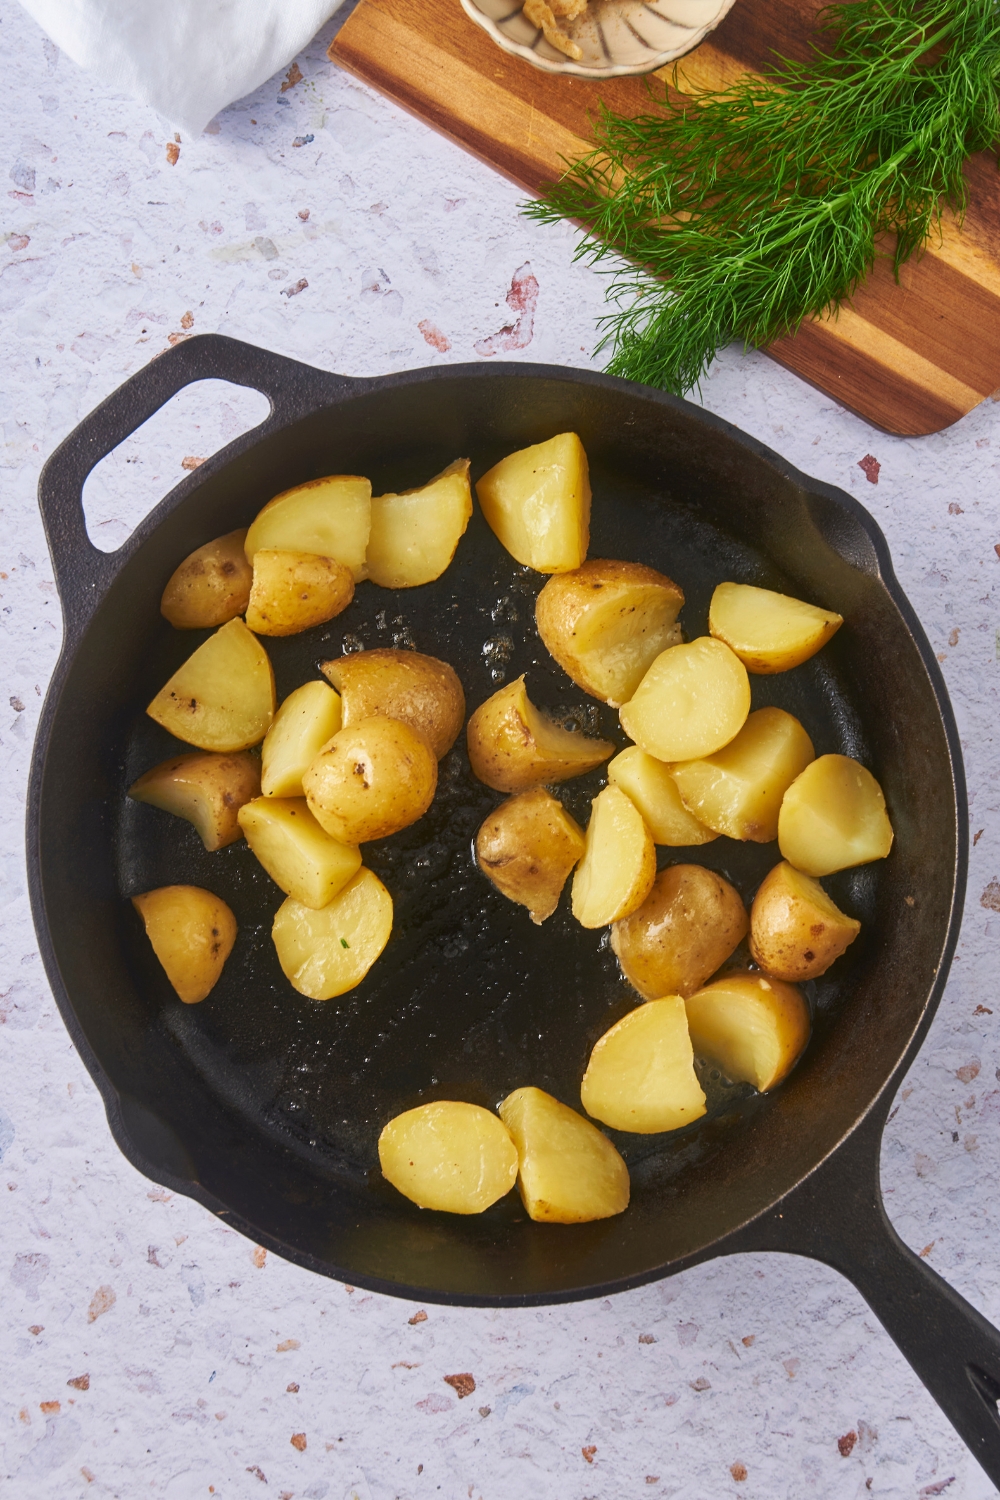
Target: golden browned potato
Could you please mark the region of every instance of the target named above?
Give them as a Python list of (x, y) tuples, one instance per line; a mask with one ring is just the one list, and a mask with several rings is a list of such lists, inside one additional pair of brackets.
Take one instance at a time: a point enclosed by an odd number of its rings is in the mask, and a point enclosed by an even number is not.
[(656, 844), (675, 847), (696, 846), (715, 840), (719, 835), (692, 815), (683, 804), (677, 785), (667, 765), (655, 759), (633, 744), (621, 752), (609, 762), (607, 769), (609, 782), (620, 786), (640, 812)]
[(501, 792), (517, 792), (542, 783), (554, 783), (589, 772), (614, 752), (613, 742), (589, 738), (581, 733), (564, 729), (529, 702), (523, 675), (487, 699), (470, 717), (467, 729), (468, 752), (473, 773), (487, 785)]
[(349, 568), (331, 558), (316, 554), (259, 548), (254, 555), (252, 589), (246, 613), (246, 625), (255, 633), (276, 636), (292, 635), (325, 623), (341, 613), (351, 602), (354, 592), (354, 578)]
[(626, 917), (644, 902), (656, 875), (655, 846), (639, 812), (618, 786), (608, 785), (593, 800), (591, 818), (586, 832), (585, 851), (574, 878), (572, 890), (573, 916), (586, 928), (601, 927)]
[(132, 784), (127, 795), (134, 800), (148, 804), (183, 818), (195, 827), (207, 850), (214, 851), (239, 839), (242, 835), (238, 819), (239, 808), (260, 794), (260, 761), (248, 751), (229, 755), (201, 752), (171, 758), (153, 767)]
[(806, 1046), (810, 1033), (810, 1019), (807, 1005), (796, 988), (764, 974), (746, 971), (733, 973), (698, 991), (686, 1001), (691, 1040), (696, 1055), (715, 1064), (733, 1082), (749, 1082), (762, 1093), (774, 1087), (788, 1075)]
[(169, 579), (161, 599), (161, 613), (176, 629), (215, 628), (245, 612), (250, 594), (252, 571), (243, 552), (247, 530), (243, 528), (220, 537), (195, 550), (182, 562)]
[(508, 799), (488, 816), (477, 833), (475, 847), (479, 866), (496, 887), (508, 898), (528, 908), (532, 921), (539, 925), (554, 912), (567, 877), (584, 853), (584, 834), (575, 821), (546, 789), (537, 786)]
[(228, 905), (210, 891), (190, 885), (174, 885), (155, 889), (132, 898), (132, 904), (141, 917), (153, 949), (173, 988), (184, 1003), (191, 1004), (204, 1000), (219, 979), (237, 936), (237, 923)]
[(303, 776), (303, 787), (311, 812), (325, 831), (344, 844), (356, 844), (388, 836), (412, 824), (430, 808), (437, 782), (437, 761), (428, 742), (406, 723), (376, 715), (339, 730)]
[(234, 619), (221, 627), (188, 658), (149, 704), (146, 713), (177, 738), (206, 750), (228, 753), (246, 749), (260, 742), (270, 726), (275, 710), (274, 674), (265, 649), (241, 620)]
[(392, 930), (393, 906), (390, 894), (372, 871), (362, 866), (344, 888), (320, 909), (314, 909), (289, 896), (275, 914), (272, 935), (280, 965), (294, 989), (314, 1000), (327, 1000), (351, 990), (360, 983), (386, 946)]
[(341, 695), (344, 728), (372, 715), (384, 715), (408, 724), (426, 739), (440, 760), (451, 748), (465, 719), (465, 699), (461, 683), (453, 668), (446, 662), (414, 651), (388, 648), (379, 648), (349, 654), (321, 663), (320, 669)]
[(264, 740), (262, 749), (261, 791), (264, 796), (299, 797), (303, 795), (302, 777), (324, 746), (342, 726), (340, 695), (324, 682), (311, 681), (294, 690), (281, 704)]
[(862, 928), (860, 922), (842, 913), (817, 881), (783, 861), (770, 871), (759, 888), (751, 909), (750, 950), (753, 958), (770, 976), (797, 984), (822, 975), (856, 938)]
[(421, 488), (371, 498), (371, 530), (367, 551), (368, 576), (377, 585), (390, 588), (403, 588), (423, 585), (440, 577), (450, 564), (473, 512), (468, 459), (457, 459)]
[(800, 664), (818, 652), (843, 624), (843, 618), (834, 612), (821, 609), (792, 597), (761, 588), (727, 582), (716, 587), (710, 606), (709, 623), (710, 634), (726, 643), (740, 658), (751, 673), (767, 675), (783, 672)]
[(765, 843), (776, 839), (781, 802), (788, 787), (814, 758), (814, 747), (802, 724), (794, 716), (776, 707), (766, 707), (751, 713), (735, 738), (711, 757), (676, 764), (670, 769), (682, 800), (690, 813), (716, 832), (736, 839)]
[(685, 596), (667, 576), (639, 563), (594, 559), (567, 573), (556, 574), (543, 586), (536, 603), (536, 624), (544, 645), (572, 679), (587, 692), (616, 708), (632, 697), (650, 665), (663, 650), (681, 642), (681, 632), (676, 620)]
[(519, 562), (543, 573), (562, 573), (579, 567), (587, 556), (591, 499), (587, 456), (577, 434), (566, 433), (514, 453), (499, 462), (477, 482), (476, 491), (485, 519), (508, 552)]
[(707, 636), (664, 650), (649, 668), (632, 698), (620, 710), (620, 720), (625, 733), (651, 756), (669, 763), (712, 755), (733, 739), (745, 723), (750, 709), (750, 685), (745, 667), (726, 645)]
[(518, 1154), (504, 1123), (484, 1108), (463, 1102), (439, 1101), (409, 1110), (390, 1121), (379, 1136), (378, 1149), (383, 1175), (396, 1189), (420, 1207), (461, 1214), (479, 1214), (512, 1189), (517, 1176)]
[(336, 475), (309, 481), (279, 494), (264, 506), (249, 529), (245, 544), (245, 557), (252, 564), (259, 548), (316, 554), (331, 558), (349, 568), (356, 583), (367, 576), (365, 560), (371, 525), (371, 487), (368, 480), (357, 476)]
[(694, 1056), (683, 999), (675, 995), (647, 1002), (627, 1014), (595, 1043), (581, 1086), (581, 1101), (590, 1115), (615, 1129), (644, 1134), (669, 1131), (688, 1125), (705, 1113), (706, 1100), (694, 1070)]
[(309, 811), (305, 798), (260, 797), (240, 808), (239, 823), (254, 854), (277, 885), (287, 894), (305, 906), (315, 909), (322, 908), (347, 885), (361, 867), (361, 853), (356, 845), (346, 845), (332, 838), (323, 830)]
[(606, 1136), (578, 1113), (536, 1087), (520, 1087), (499, 1104), (499, 1114), (517, 1149), (519, 1166), (517, 1185), (526, 1210), (533, 1221), (558, 1223), (580, 1223), (610, 1217), (624, 1211), (630, 1199), (630, 1179), (624, 1160)]
[(650, 1000), (672, 994), (689, 995), (699, 988), (728, 959), (748, 931), (749, 921), (741, 896), (729, 882), (715, 872), (695, 864), (678, 864), (660, 870), (647, 897), (639, 908), (612, 928), (611, 944), (626, 977), (645, 998)]
[(881, 787), (869, 771), (852, 757), (833, 754), (817, 758), (799, 775), (785, 793), (778, 820), (778, 844), (784, 858), (795, 867), (815, 878), (888, 856), (894, 838)]

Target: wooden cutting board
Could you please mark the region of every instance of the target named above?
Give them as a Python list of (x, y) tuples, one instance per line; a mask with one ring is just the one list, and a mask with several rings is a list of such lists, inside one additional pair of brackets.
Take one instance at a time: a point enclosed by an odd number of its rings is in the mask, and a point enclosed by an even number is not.
[[(922, 435), (947, 427), (1000, 387), (1000, 178), (995, 159), (983, 153), (968, 164), (969, 204), (963, 228), (948, 221), (941, 240), (903, 267), (897, 285), (888, 260), (879, 260), (871, 276), (837, 317), (808, 322), (795, 337), (777, 342), (766, 351), (779, 362), (878, 427), (902, 435)], [(600, 100), (619, 113), (641, 113), (650, 107), (644, 78), (593, 81), (545, 73), (504, 52), (464, 14), (456, 0), (362, 0), (330, 45), (331, 58), (534, 193), (561, 173), (562, 163), (588, 150), (591, 120)], [(763, 68), (773, 52), (805, 59), (821, 0), (740, 0), (709, 39), (681, 61), (682, 76), (695, 87), (718, 87), (745, 71)]]

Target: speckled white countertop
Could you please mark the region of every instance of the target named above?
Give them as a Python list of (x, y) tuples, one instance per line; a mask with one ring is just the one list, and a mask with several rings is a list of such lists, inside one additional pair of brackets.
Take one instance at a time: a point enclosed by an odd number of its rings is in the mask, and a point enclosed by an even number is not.
[[(31, 740), (60, 639), (59, 609), (34, 497), (39, 466), (58, 441), (127, 375), (186, 332), (222, 331), (332, 370), (361, 375), (505, 352), (519, 358), (588, 366), (602, 279), (571, 262), (573, 235), (524, 222), (516, 189), (334, 68), (324, 56), (333, 24), (299, 59), (302, 80), (282, 91), (280, 78), (222, 114), (199, 140), (180, 140), (151, 112), (90, 84), (10, 0), (0, 0), (0, 392), (0, 616), (1, 632), (0, 1070), (0, 1491), (16, 1500), (81, 1496), (362, 1500), (623, 1500), (641, 1495), (687, 1500), (885, 1497), (982, 1500), (994, 1490), (854, 1290), (829, 1269), (793, 1257), (757, 1256), (718, 1262), (607, 1301), (538, 1311), (426, 1310), (328, 1282), (264, 1254), (193, 1203), (141, 1179), (113, 1145), (98, 1096), (69, 1041), (43, 978), (25, 894), (21, 831)], [(901, 1235), (993, 1321), (1000, 1321), (1000, 859), (998, 406), (988, 401), (947, 433), (912, 441), (882, 436), (767, 360), (730, 351), (715, 365), (704, 402), (811, 473), (857, 494), (885, 529), (900, 577), (941, 659), (964, 739), (975, 838), (965, 927), (952, 977), (923, 1051), (900, 1093), (882, 1150), (886, 1205)], [(92, 535), (115, 547), (184, 469), (261, 416), (260, 399), (224, 386), (213, 401), (190, 395), (109, 461), (86, 495)], [(476, 1393), (461, 1400), (444, 1377), (471, 1371)]]

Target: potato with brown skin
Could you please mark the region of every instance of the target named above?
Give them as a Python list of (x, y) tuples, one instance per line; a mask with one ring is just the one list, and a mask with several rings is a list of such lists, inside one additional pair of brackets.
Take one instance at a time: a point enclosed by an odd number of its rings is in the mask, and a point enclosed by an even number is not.
[(523, 675), (488, 698), (470, 717), (467, 729), (467, 743), (471, 767), (477, 778), (496, 790), (511, 793), (537, 785), (562, 781), (589, 772), (615, 752), (613, 742), (589, 738), (581, 733), (564, 729), (529, 702)]
[(369, 578), (378, 586), (389, 588), (405, 588), (423, 585), (440, 577), (450, 564), (473, 512), (468, 459), (458, 459), (423, 486), (412, 490), (371, 497), (371, 528), (366, 557)]
[(482, 871), (506, 897), (528, 908), (531, 919), (538, 926), (555, 911), (566, 879), (583, 854), (585, 843), (583, 831), (555, 798), (545, 788), (537, 787), (514, 796), (495, 809), (480, 826), (475, 843), (476, 857)]
[(587, 456), (576, 433), (564, 433), (506, 456), (476, 483), (476, 492), (485, 519), (507, 551), (522, 564), (544, 573), (562, 573), (579, 567), (587, 556), (591, 499)]
[(811, 1028), (809, 1009), (798, 989), (769, 975), (752, 971), (736, 971), (699, 990), (685, 1001), (689, 1031), (695, 1055), (715, 1064), (733, 1082), (749, 1082), (762, 1093), (776, 1086), (790, 1073), (808, 1042)]
[(357, 844), (389, 836), (412, 824), (430, 808), (437, 782), (437, 762), (429, 743), (409, 725), (386, 716), (371, 716), (340, 730), (326, 745), (301, 780), (310, 811), (324, 830), (343, 844)]
[(331, 558), (314, 554), (261, 548), (254, 555), (252, 588), (246, 611), (246, 624), (254, 633), (275, 636), (290, 636), (327, 622), (341, 613), (351, 602), (354, 592), (354, 580), (350, 569)]
[(843, 617), (786, 595), (762, 588), (726, 582), (716, 588), (710, 605), (709, 629), (712, 636), (725, 642), (740, 658), (750, 672), (762, 675), (776, 674), (797, 666), (818, 652), (843, 624)]
[(179, 998), (186, 1004), (198, 1003), (206, 998), (220, 977), (237, 935), (237, 923), (228, 905), (210, 891), (190, 885), (174, 885), (155, 889), (132, 898), (132, 904), (141, 917), (155, 954)]
[(260, 760), (252, 753), (223, 754), (201, 752), (171, 758), (155, 766), (138, 778), (127, 791), (129, 797), (180, 817), (191, 823), (200, 835), (207, 851), (215, 851), (243, 837), (238, 817), (242, 806), (260, 795)]
[(241, 619), (235, 619), (222, 626), (187, 658), (147, 707), (148, 715), (179, 739), (203, 749), (227, 753), (249, 748), (263, 740), (274, 716), (275, 699), (274, 673), (265, 649)]
[(263, 507), (248, 530), (245, 543), (245, 557), (252, 564), (258, 549), (274, 549), (317, 554), (332, 558), (350, 569), (356, 583), (367, 576), (365, 560), (371, 525), (371, 487), (368, 479), (351, 475), (333, 475), (305, 482), (277, 495)]
[(247, 530), (242, 528), (215, 539), (192, 552), (179, 566), (168, 581), (161, 598), (161, 613), (176, 629), (212, 628), (219, 626), (244, 613), (250, 596), (252, 570), (245, 557), (244, 546)]
[(767, 973), (781, 980), (797, 983), (816, 978), (826, 972), (860, 933), (861, 923), (841, 912), (817, 880), (782, 862), (770, 871), (759, 888), (751, 909), (750, 950), (753, 958)]
[(457, 674), (447, 662), (414, 651), (386, 648), (351, 653), (321, 663), (320, 669), (340, 694), (343, 728), (370, 716), (383, 715), (408, 724), (428, 742), (439, 760), (450, 750), (460, 732), (465, 714), (465, 695)]
[(634, 913), (612, 926), (611, 943), (627, 979), (648, 1001), (669, 994), (689, 995), (699, 988), (730, 956), (748, 931), (749, 921), (743, 902), (735, 888), (720, 875), (699, 865), (677, 864), (660, 870), (644, 903)]

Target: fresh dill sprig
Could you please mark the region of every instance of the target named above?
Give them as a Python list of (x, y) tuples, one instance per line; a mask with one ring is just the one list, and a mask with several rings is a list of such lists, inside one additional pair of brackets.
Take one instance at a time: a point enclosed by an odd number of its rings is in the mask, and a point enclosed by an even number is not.
[(734, 340), (759, 348), (796, 331), (803, 320), (843, 303), (871, 269), (880, 237), (893, 236), (895, 269), (927, 241), (947, 204), (959, 217), (965, 208), (964, 160), (1000, 140), (1000, 10), (994, 0), (856, 0), (824, 11), (812, 57), (805, 65), (780, 59), (767, 77), (748, 76), (725, 89), (684, 97), (664, 93), (654, 112), (627, 119), (601, 107), (594, 149), (524, 211), (538, 221), (577, 220), (587, 231), (575, 255), (596, 263), (613, 254), (627, 263), (613, 271), (599, 351), (611, 345), (610, 372), (682, 394), (696, 386), (719, 349)]

